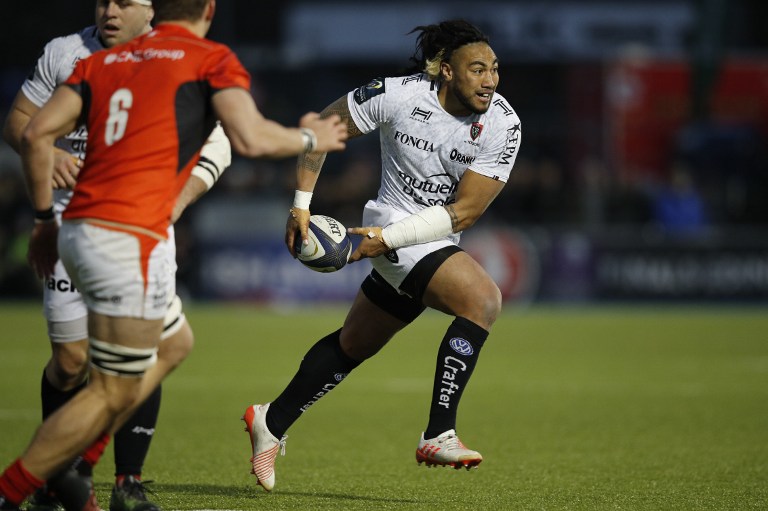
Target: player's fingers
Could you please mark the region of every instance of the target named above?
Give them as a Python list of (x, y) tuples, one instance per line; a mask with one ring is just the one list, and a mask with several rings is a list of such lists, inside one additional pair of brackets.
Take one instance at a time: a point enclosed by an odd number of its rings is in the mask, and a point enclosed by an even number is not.
[[(73, 189), (76, 184), (76, 176), (74, 176), (70, 173), (66, 173), (68, 174), (64, 174), (63, 178), (67, 188), (69, 189)], [(77, 171), (79, 172), (79, 168)]]
[(62, 175), (55, 172), (54, 173), (52, 177), (53, 188), (56, 189), (63, 189), (67, 188), (67, 183), (65, 179)]
[(316, 112), (308, 112), (301, 117), (299, 124), (300, 127), (307, 127), (311, 128), (313, 127), (308, 125), (316, 122), (320, 118), (320, 114)]
[(302, 245), (306, 246), (309, 244), (308, 225), (306, 224), (300, 224), (299, 227), (299, 231), (302, 242)]
[(289, 218), (286, 226), (286, 230), (284, 240), (286, 247), (294, 259), (297, 255), (295, 249), (295, 237), (297, 232), (296, 228), (292, 225), (293, 223), (292, 219)]
[(49, 257), (44, 261), (42, 268), (41, 267), (42, 278), (49, 278), (53, 273), (55, 265), (56, 260)]
[(42, 278), (46, 277), (45, 270), (45, 265), (40, 261), (39, 256), (34, 250), (30, 250), (27, 255), (27, 259), (30, 266), (33, 270), (38, 278)]
[(348, 262), (348, 264), (361, 260), (364, 257), (361, 251), (359, 245), (358, 247), (350, 256)]
[(367, 233), (371, 231), (372, 227), (351, 227), (347, 229), (348, 234), (353, 234), (365, 236), (367, 235)]

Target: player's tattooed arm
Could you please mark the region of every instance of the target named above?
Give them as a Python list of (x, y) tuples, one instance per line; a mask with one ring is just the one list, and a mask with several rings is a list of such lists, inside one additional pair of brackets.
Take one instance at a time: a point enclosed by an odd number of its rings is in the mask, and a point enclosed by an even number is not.
[(312, 153), (305, 153), (298, 155), (297, 164), (299, 168), (315, 174), (319, 174), (326, 158), (327, 153), (319, 152)]
[(459, 219), (457, 214), (453, 205), (449, 204), (445, 208), (449, 215), (451, 219), (451, 221), (453, 232), (458, 232), (457, 229), (459, 225)]
[(348, 135), (349, 139), (363, 135), (363, 132), (359, 130), (351, 116), (348, 105), (346, 95), (344, 95), (331, 104), (322, 111), (320, 115), (324, 118), (330, 115), (336, 114), (340, 116), (342, 121), (347, 123)]
[[(352, 119), (348, 107), (346, 95), (341, 97), (323, 110), (320, 114), (321, 118), (325, 118), (331, 115), (336, 114), (340, 116), (341, 120), (347, 124), (348, 137), (352, 138), (363, 135)], [(298, 156), (298, 166), (302, 169), (317, 174), (321, 171), (323, 165), (326, 157), (326, 153), (315, 152), (311, 153), (302, 154)]]

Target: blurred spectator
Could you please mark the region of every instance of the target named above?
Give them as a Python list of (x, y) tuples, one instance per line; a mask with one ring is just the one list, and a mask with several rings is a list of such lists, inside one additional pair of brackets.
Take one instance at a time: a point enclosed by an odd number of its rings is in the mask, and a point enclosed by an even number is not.
[(665, 231), (672, 234), (693, 234), (700, 233), (708, 224), (704, 201), (699, 191), (695, 186), (690, 170), (684, 162), (676, 161), (672, 166), (668, 182), (653, 193), (653, 210), (655, 223)]
[(507, 183), (500, 193), (499, 197), (489, 206), (489, 215), (497, 221), (514, 225), (532, 223), (534, 181), (536, 177), (536, 170), (535, 161), (521, 153), (518, 158)]
[(608, 191), (611, 177), (603, 160), (595, 156), (592, 156), (584, 159), (579, 169), (578, 174), (580, 193), (580, 206), (581, 220), (585, 227), (592, 229), (600, 227), (605, 224), (606, 195)]
[(621, 180), (615, 179), (611, 181), (609, 190), (607, 195), (605, 216), (608, 224), (619, 225), (630, 225), (645, 224), (652, 221), (651, 201), (645, 190), (643, 183), (639, 181), (638, 174), (625, 173), (626, 178)]
[(545, 157), (540, 160), (535, 173), (534, 206), (534, 216), (536, 223), (547, 224), (558, 224), (576, 222), (578, 218), (574, 215), (573, 205), (574, 195), (566, 184), (563, 166), (555, 159), (551, 157)]

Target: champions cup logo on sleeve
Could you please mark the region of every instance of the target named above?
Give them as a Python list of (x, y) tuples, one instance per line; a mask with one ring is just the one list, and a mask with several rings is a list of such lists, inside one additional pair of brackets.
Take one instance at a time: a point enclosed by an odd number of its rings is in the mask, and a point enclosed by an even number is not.
[(353, 96), (357, 104), (361, 104), (378, 95), (385, 92), (385, 84), (383, 79), (375, 79), (366, 85), (356, 89)]

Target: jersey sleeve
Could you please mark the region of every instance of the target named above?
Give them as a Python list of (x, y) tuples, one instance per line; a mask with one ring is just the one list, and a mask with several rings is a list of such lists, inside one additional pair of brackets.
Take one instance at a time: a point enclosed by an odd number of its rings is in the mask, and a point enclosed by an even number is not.
[(210, 60), (211, 64), (207, 74), (207, 80), (213, 91), (214, 92), (224, 89), (234, 87), (242, 88), (249, 91), (251, 84), (251, 80), (250, 75), (233, 52), (227, 47), (221, 46), (217, 52), (213, 52)]
[(60, 65), (65, 60), (58, 50), (58, 45), (59, 39), (54, 39), (45, 46), (42, 53), (36, 63), (34, 70), (22, 85), (21, 91), (32, 103), (41, 108), (49, 99), (59, 82)]
[(386, 80), (383, 78), (376, 78), (367, 84), (349, 92), (347, 96), (348, 107), (352, 118), (358, 128), (364, 133), (368, 133), (376, 129), (378, 126), (387, 121), (388, 114), (386, 88)]
[(495, 131), (469, 168), (473, 171), (490, 178), (506, 182), (508, 181), (518, 153), (521, 141), (521, 126), (520, 119), (514, 114), (502, 117), (502, 123)]
[(68, 78), (63, 83), (68, 86), (77, 92), (82, 95), (82, 84), (85, 79), (86, 67), (88, 63), (88, 60), (81, 60), (76, 63), (73, 71)]

